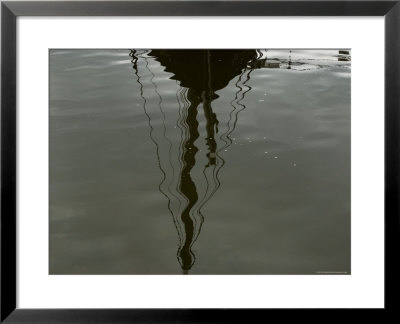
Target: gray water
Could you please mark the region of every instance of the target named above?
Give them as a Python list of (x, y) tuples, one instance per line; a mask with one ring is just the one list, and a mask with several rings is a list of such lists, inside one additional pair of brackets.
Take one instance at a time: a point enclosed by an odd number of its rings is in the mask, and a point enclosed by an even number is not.
[[(50, 274), (291, 274), (350, 273), (350, 56), (335, 50), (266, 50), (227, 55), (221, 59), (211, 51), (204, 51), (204, 61), (187, 52), (182, 58), (172, 51), (127, 50), (60, 50), (50, 50)], [(224, 70), (219, 70), (218, 64), (224, 64)]]

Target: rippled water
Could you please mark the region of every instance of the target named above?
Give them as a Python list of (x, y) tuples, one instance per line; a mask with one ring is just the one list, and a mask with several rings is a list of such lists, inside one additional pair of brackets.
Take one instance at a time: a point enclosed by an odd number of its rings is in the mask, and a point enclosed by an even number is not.
[(271, 50), (221, 51), (123, 50), (50, 50), (50, 274), (287, 274), (350, 273), (350, 53), (333, 50)]

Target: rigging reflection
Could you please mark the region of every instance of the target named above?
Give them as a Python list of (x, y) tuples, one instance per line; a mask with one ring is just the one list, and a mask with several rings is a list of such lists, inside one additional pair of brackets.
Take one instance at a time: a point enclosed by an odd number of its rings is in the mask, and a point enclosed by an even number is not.
[[(251, 89), (248, 83), (252, 69), (248, 67), (263, 55), (257, 50), (131, 50), (130, 54), (136, 79), (139, 85), (144, 110), (150, 131), (150, 137), (156, 148), (158, 167), (163, 175), (159, 187), (160, 192), (165, 196), (168, 202), (168, 209), (172, 215), (179, 238), (177, 257), (183, 273), (187, 274), (195, 262), (196, 256), (191, 249), (199, 236), (204, 219), (202, 208), (221, 186), (218, 175), (225, 162), (219, 153), (229, 147), (232, 143), (231, 135), (236, 128), (239, 112), (246, 108), (242, 101)], [(152, 71), (156, 64), (168, 75), (170, 80), (175, 80), (177, 85), (176, 97), (178, 102), (178, 116), (174, 128), (180, 129), (178, 150), (174, 146), (175, 141), (169, 130), (163, 99), (156, 81), (158, 75)], [(217, 113), (221, 116), (222, 113), (214, 112), (212, 102), (218, 98), (217, 91), (226, 87), (237, 76), (235, 97), (230, 103), (231, 109), (227, 123), (222, 132)], [(202, 169), (200, 178), (194, 171), (196, 159), (199, 149), (196, 143), (200, 136), (198, 116), (200, 106), (202, 107), (205, 127), (206, 162)], [(177, 162), (173, 161), (177, 156)]]

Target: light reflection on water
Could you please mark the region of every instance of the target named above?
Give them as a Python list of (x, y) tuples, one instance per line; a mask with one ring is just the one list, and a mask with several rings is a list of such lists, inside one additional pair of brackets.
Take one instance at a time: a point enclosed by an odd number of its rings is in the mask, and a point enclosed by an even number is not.
[(193, 51), (159, 50), (51, 50), (50, 59), (50, 273), (115, 274), (219, 274), (313, 274), (319, 271), (350, 272), (350, 53), (333, 50), (233, 50), (229, 51), (201, 50)]

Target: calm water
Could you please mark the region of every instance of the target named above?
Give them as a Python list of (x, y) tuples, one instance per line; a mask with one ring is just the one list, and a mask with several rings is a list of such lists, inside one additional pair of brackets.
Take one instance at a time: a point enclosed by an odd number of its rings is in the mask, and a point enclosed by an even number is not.
[(220, 51), (122, 50), (50, 50), (50, 274), (314, 274), (326, 272), (350, 273), (350, 56), (337, 50), (242, 50)]

